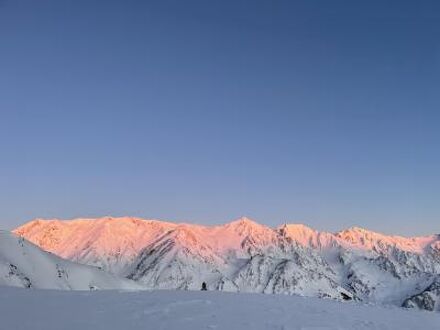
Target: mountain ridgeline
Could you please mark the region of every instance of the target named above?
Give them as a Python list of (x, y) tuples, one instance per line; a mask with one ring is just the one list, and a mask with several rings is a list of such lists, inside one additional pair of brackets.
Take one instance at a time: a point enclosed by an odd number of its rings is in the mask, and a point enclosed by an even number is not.
[(294, 294), (330, 298), (341, 300), (355, 300), (436, 311), (440, 310), (440, 235), (412, 237), (389, 236), (355, 227), (335, 233), (319, 232), (303, 225), (287, 224), (277, 228), (271, 228), (257, 223), (247, 218), (242, 218), (224, 225), (214, 226), (204, 226), (125, 217), (120, 219), (107, 217), (98, 219), (54, 220), (34, 220), (14, 230), (15, 234), (28, 240), (42, 249), (74, 262), (98, 267), (117, 276), (126, 278), (148, 288), (199, 290), (205, 281), (209, 290), (277, 294)]
[(74, 263), (42, 250), (38, 247), (22, 238), (5, 231), (0, 231), (0, 286), (10, 286), (34, 289), (82, 290), (122, 289), (123, 290), (137, 290), (142, 288), (138, 283), (110, 274), (95, 267)]

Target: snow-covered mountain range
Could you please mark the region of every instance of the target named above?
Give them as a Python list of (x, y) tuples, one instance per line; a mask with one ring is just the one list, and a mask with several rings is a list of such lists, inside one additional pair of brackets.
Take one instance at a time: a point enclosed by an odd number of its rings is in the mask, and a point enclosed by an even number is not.
[(176, 289), (200, 289), (202, 282), (206, 282), (209, 289), (214, 290), (293, 294), (341, 299), (355, 299), (363, 301), (434, 310), (439, 310), (440, 236), (411, 237), (389, 236), (355, 227), (335, 233), (318, 232), (303, 225), (287, 224), (277, 228), (271, 228), (257, 223), (247, 218), (242, 218), (224, 225), (214, 226), (205, 226), (132, 218), (106, 218), (96, 219), (79, 219), (67, 221), (53, 220), (35, 220), (15, 229), (14, 233), (30, 241), (45, 250), (75, 262), (99, 267), (115, 275), (134, 280), (146, 287)]

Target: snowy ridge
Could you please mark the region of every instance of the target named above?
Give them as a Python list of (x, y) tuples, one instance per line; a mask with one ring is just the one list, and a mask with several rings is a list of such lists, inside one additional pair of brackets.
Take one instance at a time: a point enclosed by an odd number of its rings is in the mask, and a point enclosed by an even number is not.
[(68, 221), (36, 219), (12, 231), (18, 235), (22, 236), (42, 248), (59, 256), (73, 261), (100, 267), (118, 275), (125, 267), (129, 266), (148, 242), (167, 230), (174, 228), (175, 224), (168, 223), (151, 220), (147, 221), (135, 218), (112, 218), (108, 217), (99, 219), (80, 219)]
[(0, 231), (0, 286), (12, 286), (28, 288), (78, 290), (113, 289), (140, 289), (140, 286), (133, 282), (126, 279), (118, 278), (94, 267), (73, 263), (46, 252), (22, 238), (8, 232)]
[(389, 236), (355, 227), (335, 233), (319, 232), (301, 224), (287, 224), (277, 228), (271, 228), (257, 223), (247, 218), (241, 218), (225, 225), (205, 226), (129, 218), (106, 218), (96, 219), (80, 219), (68, 221), (54, 220), (35, 220), (13, 231), (44, 249), (65, 258), (85, 264), (98, 266), (115, 274), (125, 276), (151, 288), (184, 289), (199, 290), (202, 282), (206, 282), (210, 289), (230, 291), (294, 294), (342, 299), (356, 299), (368, 302), (420, 307), (424, 305), (406, 303), (409, 299), (423, 293), (440, 273), (440, 235), (416, 237)]

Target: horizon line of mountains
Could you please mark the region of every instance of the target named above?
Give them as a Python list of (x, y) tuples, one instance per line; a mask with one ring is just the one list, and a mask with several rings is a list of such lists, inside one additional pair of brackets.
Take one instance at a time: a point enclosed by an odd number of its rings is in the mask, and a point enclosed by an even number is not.
[(75, 263), (97, 267), (115, 277), (134, 282), (143, 288), (156, 289), (200, 290), (202, 283), (206, 283), (209, 290), (279, 294), (294, 294), (342, 300), (352, 300), (436, 311), (440, 310), (440, 235), (436, 234), (417, 237), (390, 236), (355, 227), (334, 233), (316, 231), (304, 225), (286, 224), (276, 228), (271, 228), (244, 217), (223, 225), (206, 226), (127, 217), (114, 218), (107, 217), (98, 219), (48, 220), (37, 219), (17, 228), (12, 232), (44, 250)]

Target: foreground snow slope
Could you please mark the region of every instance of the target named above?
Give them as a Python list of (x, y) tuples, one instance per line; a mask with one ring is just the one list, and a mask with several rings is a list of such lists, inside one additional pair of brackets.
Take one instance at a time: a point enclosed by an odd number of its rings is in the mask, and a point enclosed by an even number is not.
[(440, 330), (440, 315), (435, 313), (421, 312), (392, 307), (367, 306), (352, 302), (342, 303), (330, 300), (280, 295), (244, 294), (224, 293), (220, 292), (182, 291), (125, 292), (107, 291), (81, 292), (63, 291), (29, 290), (0, 287), (0, 328), (20, 330), (117, 330), (121, 329), (130, 330), (173, 330), (223, 329), (232, 330), (236, 329), (333, 330), (412, 330), (416, 329), (433, 330)]
[(50, 253), (43, 251), (38, 247), (22, 238), (5, 231), (0, 231), (0, 285), (28, 288), (75, 290), (108, 289), (136, 289), (141, 287), (134, 282), (126, 279), (116, 277), (97, 268), (74, 263), (60, 258)]

